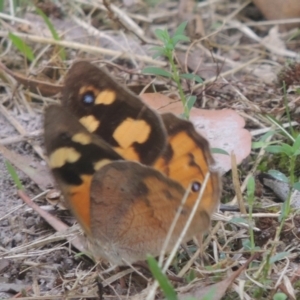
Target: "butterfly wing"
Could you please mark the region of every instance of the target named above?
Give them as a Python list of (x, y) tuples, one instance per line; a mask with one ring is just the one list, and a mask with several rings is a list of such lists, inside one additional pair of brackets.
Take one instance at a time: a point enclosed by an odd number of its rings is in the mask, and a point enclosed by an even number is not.
[(204, 231), (209, 225), (210, 217), (218, 203), (221, 183), (218, 174), (211, 169), (213, 161), (207, 141), (196, 132), (192, 124), (171, 114), (158, 115), (147, 106), (135, 95), (115, 82), (107, 72), (86, 62), (80, 62), (73, 65), (68, 73), (63, 94), (63, 104), (71, 113), (59, 106), (53, 106), (47, 109), (45, 115), (45, 143), (49, 158), (49, 163), (69, 205), (79, 222), (96, 246), (95, 250), (101, 255), (118, 264), (123, 264), (122, 258), (130, 262), (145, 258), (146, 254), (158, 255), (187, 188), (192, 184), (192, 189), (180, 215), (168, 248), (175, 243), (195, 203), (206, 174), (210, 171), (210, 177), (192, 224), (186, 235), (186, 239)]
[[(145, 258), (147, 254), (158, 255), (162, 247), (171, 224), (181, 203), (185, 190), (180, 184), (172, 180), (153, 168), (129, 161), (125, 161), (104, 141), (87, 131), (85, 127), (78, 122), (76, 118), (62, 107), (54, 105), (45, 110), (45, 144), (49, 159), (49, 165), (72, 211), (87, 234), (91, 239), (95, 253), (100, 255), (117, 264), (124, 264), (123, 259), (131, 263)], [(198, 210), (191, 226), (186, 235), (186, 239), (190, 239), (194, 234), (204, 231), (209, 225), (210, 216), (204, 211)], [(191, 212), (191, 206), (185, 205), (182, 210), (168, 247), (169, 250), (174, 244)]]
[[(104, 166), (96, 172), (91, 185), (91, 231), (96, 243), (95, 252), (99, 255), (118, 264), (124, 264), (124, 260), (131, 263), (145, 259), (147, 254), (156, 256), (160, 254), (162, 248), (171, 225), (178, 211), (184, 196), (185, 190), (181, 185), (165, 176), (160, 172), (150, 167), (127, 161), (117, 161)], [(206, 211), (197, 210), (192, 223), (184, 239), (189, 240), (195, 235), (203, 232), (209, 227), (210, 217)], [(170, 241), (166, 250), (171, 250), (178, 238), (191, 212), (191, 207), (184, 205), (181, 211)]]
[(122, 160), (122, 157), (115, 152), (106, 142), (88, 132), (84, 126), (80, 124), (76, 118), (61, 106), (54, 105), (46, 108), (44, 119), (44, 128), (45, 146), (48, 157), (48, 163), (64, 195), (66, 200), (72, 211), (86, 232), (90, 233), (90, 187), (93, 174), (104, 165), (115, 160)]
[(162, 154), (155, 163), (153, 167), (161, 172), (171, 179), (181, 184), (183, 188), (188, 189), (189, 185), (192, 185), (191, 192), (187, 200), (187, 204), (192, 208), (197, 198), (205, 177), (208, 172), (210, 172), (210, 177), (206, 185), (204, 193), (198, 210), (205, 210), (210, 215), (214, 212), (218, 204), (221, 190), (221, 184), (218, 172), (213, 170), (214, 160), (211, 154), (207, 140), (198, 133), (191, 122), (181, 119), (170, 113), (161, 114), (167, 133), (167, 146)]
[(115, 151), (128, 160), (138, 161), (144, 164), (151, 165), (159, 157), (165, 146), (166, 140), (166, 133), (160, 117), (151, 109), (141, 101), (139, 97), (126, 88), (116, 83), (116, 82), (108, 72), (84, 61), (73, 64), (66, 77), (62, 100), (64, 106), (70, 110), (90, 132), (95, 133), (111, 145)]
[[(218, 174), (211, 169), (214, 162), (210, 152), (208, 142), (200, 135), (196, 131), (192, 123), (181, 119), (171, 114), (158, 115), (151, 109), (137, 96), (123, 86), (118, 84), (104, 69), (100, 69), (90, 63), (82, 61), (73, 65), (67, 75), (63, 92), (63, 105), (69, 108), (79, 119), (82, 124), (91, 132), (95, 133), (107, 142), (126, 160), (138, 161), (143, 164), (150, 165), (172, 179), (179, 182), (186, 190), (191, 183), (196, 187), (202, 184), (206, 173), (210, 171), (211, 175), (203, 197), (202, 204), (207, 210), (211, 214), (217, 206), (220, 194), (221, 184)], [(189, 196), (188, 202), (192, 206), (197, 196), (198, 187), (193, 194)]]

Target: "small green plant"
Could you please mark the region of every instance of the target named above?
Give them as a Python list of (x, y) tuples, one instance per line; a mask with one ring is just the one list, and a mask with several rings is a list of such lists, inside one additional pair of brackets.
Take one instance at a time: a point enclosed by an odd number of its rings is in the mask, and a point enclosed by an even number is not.
[(0, 0), (0, 12), (3, 12), (4, 10), (4, 0)]
[(178, 299), (177, 294), (174, 288), (169, 281), (167, 277), (162, 271), (158, 264), (158, 263), (154, 257), (148, 255), (147, 260), (148, 264), (151, 272), (155, 279), (158, 281), (159, 285), (163, 292), (167, 300), (176, 300)]
[(173, 80), (176, 83), (179, 93), (184, 109), (184, 117), (188, 120), (190, 111), (196, 101), (196, 97), (191, 95), (187, 97), (186, 96), (183, 91), (183, 88), (181, 83), (181, 79), (193, 80), (201, 84), (203, 81), (198, 75), (189, 73), (181, 74), (175, 62), (173, 57), (176, 46), (179, 42), (188, 42), (189, 39), (184, 33), (187, 23), (188, 22), (182, 22), (178, 27), (172, 37), (165, 28), (165, 30), (157, 29), (155, 32), (156, 37), (163, 43), (163, 46), (156, 46), (151, 49), (155, 51), (153, 58), (158, 58), (156, 57), (162, 56), (167, 58), (170, 64), (171, 68), (171, 72), (165, 70), (157, 67), (147, 67), (143, 69), (143, 73), (148, 73), (169, 78)]
[(17, 36), (12, 33), (9, 33), (8, 37), (12, 42), (15, 47), (31, 62), (35, 59), (35, 57), (33, 51), (21, 38)]
[(286, 300), (287, 298), (286, 294), (282, 293), (276, 293), (273, 298), (273, 300)]
[(260, 248), (255, 246), (254, 236), (253, 225), (254, 222), (253, 217), (253, 209), (255, 197), (255, 182), (253, 177), (252, 176), (248, 179), (247, 186), (247, 200), (249, 208), (249, 224), (250, 222), (249, 230), (250, 240), (243, 241), (245, 242), (243, 244), (244, 248), (245, 248), (250, 250), (252, 255), (254, 254), (255, 250), (259, 250)]
[(5, 161), (6, 167), (12, 178), (14, 182), (17, 187), (18, 190), (22, 190), (23, 188), (22, 184), (14, 168), (9, 161)]

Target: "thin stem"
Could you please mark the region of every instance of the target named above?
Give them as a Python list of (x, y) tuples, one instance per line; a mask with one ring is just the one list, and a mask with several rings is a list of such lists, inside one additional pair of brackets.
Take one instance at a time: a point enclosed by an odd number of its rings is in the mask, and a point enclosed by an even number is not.
[(184, 93), (182, 87), (181, 83), (180, 78), (179, 72), (175, 63), (174, 62), (173, 55), (172, 51), (168, 51), (168, 53), (166, 53), (166, 55), (170, 63), (172, 71), (173, 77), (172, 79), (174, 80), (177, 86), (181, 100), (183, 104), (184, 108), (184, 115), (187, 120), (189, 117), (189, 110), (187, 105), (187, 101)]

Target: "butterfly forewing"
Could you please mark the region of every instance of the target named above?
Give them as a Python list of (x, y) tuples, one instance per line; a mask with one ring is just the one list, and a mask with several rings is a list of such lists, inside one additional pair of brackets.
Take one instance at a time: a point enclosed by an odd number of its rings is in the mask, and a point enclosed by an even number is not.
[(116, 83), (116, 82), (108, 72), (103, 69), (98, 68), (87, 62), (82, 61), (74, 64), (69, 71), (66, 77), (62, 100), (63, 104), (78, 117), (81, 123), (91, 132), (95, 133), (107, 142), (124, 158), (130, 160), (138, 161), (144, 164), (151, 165), (159, 156), (165, 147), (166, 139), (166, 133), (160, 117), (134, 94), (128, 89)]
[(94, 173), (104, 165), (112, 161), (123, 159), (106, 142), (88, 132), (78, 121), (73, 115), (60, 106), (54, 105), (47, 108), (45, 112), (44, 128), (45, 134), (45, 145), (48, 156), (48, 162), (59, 185), (64, 194), (68, 204), (79, 221), (86, 231), (89, 232), (90, 222), (90, 185)]

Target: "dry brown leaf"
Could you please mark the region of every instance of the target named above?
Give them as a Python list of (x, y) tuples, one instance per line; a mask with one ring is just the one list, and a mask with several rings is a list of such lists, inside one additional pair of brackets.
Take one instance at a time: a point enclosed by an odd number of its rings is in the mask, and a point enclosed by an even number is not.
[[(234, 152), (238, 164), (250, 154), (251, 146), (251, 135), (249, 131), (244, 128), (245, 123), (244, 119), (233, 110), (229, 109), (217, 110), (207, 110), (195, 108), (192, 108), (190, 115), (190, 120), (194, 125), (198, 132), (208, 139), (212, 148), (221, 148), (229, 153)], [(155, 93), (143, 94), (142, 97), (145, 102), (153, 108), (157, 110), (161, 113), (166, 112), (172, 112), (177, 115), (181, 114), (183, 111), (182, 103), (161, 94)], [(219, 154), (213, 154), (217, 163), (217, 167), (221, 173), (224, 173), (231, 169), (231, 160), (229, 155)]]
[[(300, 7), (299, 0), (253, 0), (254, 4), (259, 8), (266, 19), (271, 20), (283, 19), (298, 18), (300, 17)], [(280, 30), (295, 28), (300, 26), (300, 23), (291, 23), (293, 24), (288, 24), (280, 25)]]

